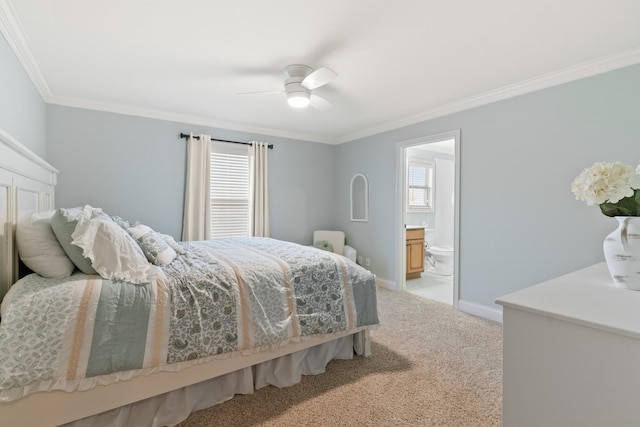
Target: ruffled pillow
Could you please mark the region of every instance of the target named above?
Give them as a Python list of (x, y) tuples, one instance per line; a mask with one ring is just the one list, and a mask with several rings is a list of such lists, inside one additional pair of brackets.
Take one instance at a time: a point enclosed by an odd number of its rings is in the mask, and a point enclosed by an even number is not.
[(16, 240), (19, 257), (28, 268), (41, 276), (49, 278), (60, 278), (70, 276), (76, 267), (68, 257), (55, 235), (51, 225), (51, 219), (55, 212), (54, 210), (32, 214), (24, 218), (17, 223)]
[(108, 216), (103, 214), (99, 209), (95, 209), (90, 206), (86, 206), (78, 217), (78, 223), (72, 235), (72, 244), (76, 245), (82, 249), (83, 256), (91, 260), (92, 267), (105, 279), (120, 280), (136, 284), (147, 283), (162, 275), (161, 270), (149, 263), (142, 250), (129, 234)]
[(165, 266), (175, 259), (177, 255), (175, 251), (169, 245), (161, 235), (146, 225), (139, 224), (139, 225), (129, 228), (128, 232), (139, 245), (147, 259), (154, 264), (160, 266)]
[(78, 217), (84, 209), (80, 207), (65, 209), (58, 209), (53, 215), (51, 219), (51, 227), (59, 243), (68, 257), (79, 270), (86, 274), (94, 275), (98, 273), (92, 266), (91, 261), (83, 256), (82, 249), (72, 243), (72, 235), (76, 228), (78, 221)]
[(173, 250), (178, 254), (185, 254), (186, 252), (185, 248), (184, 248), (177, 242), (175, 240), (172, 236), (160, 233), (158, 233)]

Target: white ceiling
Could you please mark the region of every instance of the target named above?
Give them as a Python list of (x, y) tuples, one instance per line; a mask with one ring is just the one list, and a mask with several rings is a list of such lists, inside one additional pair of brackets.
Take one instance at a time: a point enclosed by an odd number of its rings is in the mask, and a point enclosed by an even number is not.
[[(329, 143), (339, 143), (582, 77), (640, 62), (640, 0), (325, 0), (318, 2), (286, 0), (120, 0), (98, 1), (74, 0), (0, 0), (0, 28), (47, 102), (199, 124), (227, 129)], [(294, 110), (286, 105), (284, 94), (237, 96), (239, 92), (282, 90), (284, 66), (300, 62), (314, 68), (327, 66), (339, 74), (333, 82), (314, 91), (335, 105), (330, 111)]]

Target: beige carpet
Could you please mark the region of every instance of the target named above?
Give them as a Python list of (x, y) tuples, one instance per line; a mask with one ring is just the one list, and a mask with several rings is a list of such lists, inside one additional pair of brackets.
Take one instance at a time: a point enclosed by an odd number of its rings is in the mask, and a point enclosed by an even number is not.
[(192, 414), (179, 427), (240, 426), (474, 426), (484, 427), (501, 425), (502, 345), (501, 325), (456, 311), (450, 305), (428, 300), (406, 293), (378, 290), (378, 301), (381, 324), (380, 328), (372, 333), (372, 356), (368, 358), (357, 357), (352, 360), (332, 361), (327, 367), (326, 374), (303, 377), (302, 382), (292, 387), (281, 389), (269, 387), (257, 391), (251, 395), (239, 395), (230, 401)]

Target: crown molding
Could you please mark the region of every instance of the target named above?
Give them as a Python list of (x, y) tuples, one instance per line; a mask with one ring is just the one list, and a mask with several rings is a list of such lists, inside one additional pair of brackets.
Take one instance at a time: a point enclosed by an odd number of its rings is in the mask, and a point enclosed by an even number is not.
[(51, 97), (51, 93), (50, 88), (33, 53), (29, 43), (25, 36), (20, 23), (9, 1), (5, 0), (0, 0), (0, 32), (2, 33), (36, 88), (46, 103)]
[(48, 103), (144, 117), (169, 121), (220, 128), (228, 130), (266, 135), (333, 145), (337, 145), (368, 137), (484, 105), (600, 74), (635, 64), (640, 63), (640, 48), (635, 48), (589, 61), (549, 73), (447, 104), (407, 118), (368, 128), (335, 138), (303, 133), (292, 132), (273, 128), (253, 126), (245, 123), (218, 120), (200, 116), (183, 115), (178, 113), (145, 109), (119, 105), (110, 105), (83, 100), (48, 96)]
[(640, 63), (640, 48), (634, 48), (562, 69), (490, 91), (447, 104), (404, 119), (390, 122), (353, 133), (345, 135), (336, 139), (337, 144), (345, 143), (370, 136), (393, 130), (480, 106), (507, 99), (592, 76), (628, 66)]
[(174, 112), (140, 108), (122, 105), (101, 103), (96, 101), (92, 101), (79, 99), (53, 96), (48, 102), (50, 104), (128, 115), (168, 121), (209, 127), (258, 135), (264, 135), (283, 138), (328, 144), (335, 144), (334, 139), (311, 134), (307, 134), (287, 131), (266, 127), (261, 127), (239, 122), (219, 120), (203, 116), (191, 115), (186, 115)]

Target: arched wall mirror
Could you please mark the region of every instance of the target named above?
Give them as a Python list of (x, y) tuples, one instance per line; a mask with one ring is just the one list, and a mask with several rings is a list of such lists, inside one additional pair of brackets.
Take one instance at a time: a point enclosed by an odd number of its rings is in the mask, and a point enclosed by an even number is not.
[(362, 174), (355, 174), (351, 180), (350, 189), (350, 220), (357, 222), (368, 222), (368, 182), (366, 177)]

